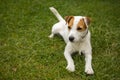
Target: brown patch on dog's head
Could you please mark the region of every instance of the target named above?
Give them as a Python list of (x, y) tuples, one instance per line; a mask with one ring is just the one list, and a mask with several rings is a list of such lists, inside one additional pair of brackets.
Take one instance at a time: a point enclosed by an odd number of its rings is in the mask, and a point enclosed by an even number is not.
[(71, 29), (74, 21), (74, 17), (72, 16), (66, 16), (65, 19), (66, 23), (68, 23), (68, 29)]
[(87, 27), (83, 18), (81, 19), (80, 20), (77, 25), (77, 31), (82, 31), (86, 30)]

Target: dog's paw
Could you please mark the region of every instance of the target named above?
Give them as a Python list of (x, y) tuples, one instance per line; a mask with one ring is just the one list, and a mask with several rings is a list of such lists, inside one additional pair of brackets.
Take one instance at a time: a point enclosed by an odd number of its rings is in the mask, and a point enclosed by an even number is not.
[(52, 34), (47, 37), (52, 38), (54, 37), (54, 34)]
[(75, 66), (73, 65), (68, 65), (66, 68), (68, 71), (73, 72), (75, 71)]
[(94, 72), (92, 68), (90, 67), (88, 68), (86, 68), (85, 71), (86, 74), (90, 75), (94, 74)]

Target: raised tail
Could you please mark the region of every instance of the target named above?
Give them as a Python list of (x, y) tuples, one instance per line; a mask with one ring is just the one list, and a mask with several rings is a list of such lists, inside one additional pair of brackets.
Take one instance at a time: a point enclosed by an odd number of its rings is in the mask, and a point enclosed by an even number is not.
[(51, 7), (49, 8), (57, 18), (59, 21), (65, 20), (62, 18), (62, 17), (54, 7)]

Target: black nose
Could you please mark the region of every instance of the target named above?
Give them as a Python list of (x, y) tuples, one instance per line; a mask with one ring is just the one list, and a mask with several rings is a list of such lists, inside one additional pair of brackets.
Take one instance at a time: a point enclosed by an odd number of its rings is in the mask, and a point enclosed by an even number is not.
[(70, 36), (69, 39), (72, 43), (74, 39), (74, 37), (72, 36)]

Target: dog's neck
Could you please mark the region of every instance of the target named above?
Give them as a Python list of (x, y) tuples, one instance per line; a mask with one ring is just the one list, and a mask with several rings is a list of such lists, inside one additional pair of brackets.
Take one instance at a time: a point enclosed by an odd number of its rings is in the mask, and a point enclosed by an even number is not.
[(84, 36), (82, 36), (82, 40), (83, 39), (87, 36), (88, 32), (88, 28)]

